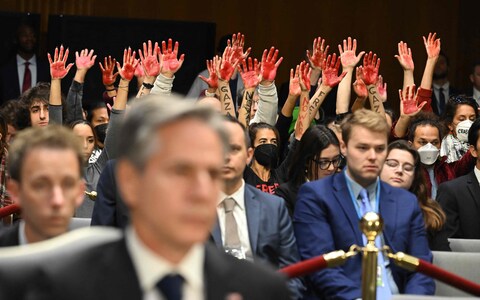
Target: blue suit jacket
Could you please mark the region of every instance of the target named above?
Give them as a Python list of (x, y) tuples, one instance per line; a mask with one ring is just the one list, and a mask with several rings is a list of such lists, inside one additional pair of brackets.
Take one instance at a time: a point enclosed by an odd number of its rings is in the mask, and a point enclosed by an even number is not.
[[(339, 249), (347, 251), (352, 244), (363, 245), (362, 235), (359, 225), (359, 218), (349, 193), (344, 172), (316, 181), (307, 183), (302, 186), (299, 192), (294, 214), (294, 228), (300, 255), (302, 260), (310, 258)], [(383, 231), (385, 242), (395, 252), (401, 251), (431, 262), (432, 255), (428, 245), (422, 214), (415, 196), (406, 190), (392, 187), (386, 183), (380, 182), (380, 199), (379, 210), (384, 222), (384, 227)], [(346, 262), (344, 266), (322, 270), (310, 275), (309, 280), (313, 287), (315, 293), (329, 299), (353, 299), (361, 297), (361, 255), (357, 255)], [(435, 290), (435, 285), (432, 279), (419, 273), (415, 273), (404, 271), (391, 263), (392, 275), (401, 293), (416, 294), (433, 294)]]
[[(267, 262), (277, 268), (282, 268), (299, 261), (299, 256), (295, 238), (291, 221), (283, 199), (263, 192), (245, 183), (245, 206), (250, 243), (255, 261)], [(289, 280), (289, 288), (297, 299), (303, 292), (303, 285), (300, 279)], [(221, 237), (221, 231), (218, 222), (212, 233), (212, 237), (217, 247), (223, 248), (223, 243)]]

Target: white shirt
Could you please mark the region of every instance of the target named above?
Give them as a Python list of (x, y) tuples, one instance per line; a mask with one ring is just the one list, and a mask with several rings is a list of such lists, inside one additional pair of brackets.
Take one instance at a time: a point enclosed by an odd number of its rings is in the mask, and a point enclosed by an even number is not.
[(220, 194), (220, 198), (217, 205), (217, 213), (221, 232), (222, 244), (225, 245), (225, 212), (223, 204), (223, 200), (228, 197), (230, 197), (234, 199), (237, 205), (236, 204), (233, 210), (233, 214), (237, 225), (238, 232), (242, 247), (246, 250), (246, 254), (251, 257), (253, 253), (251, 248), (249, 236), (245, 205), (245, 183), (242, 178), (242, 184), (240, 188), (232, 194), (228, 195), (222, 192)]
[(480, 171), (475, 165), (474, 172), (474, 173), (479, 184), (480, 184)]
[(205, 299), (204, 278), (204, 267), (205, 249), (203, 244), (195, 244), (179, 264), (174, 265), (158, 255), (148, 248), (140, 239), (132, 227), (126, 228), (126, 241), (127, 249), (131, 257), (143, 294), (143, 300), (163, 300), (164, 298), (156, 287), (157, 282), (167, 275), (173, 273), (181, 275), (184, 279), (183, 290), (183, 299), (201, 300)]
[[(19, 83), (19, 87), (20, 93), (22, 90), (25, 71), (25, 64), (26, 60), (21, 57), (21, 56), (17, 54), (16, 57)], [(34, 54), (33, 57), (29, 60), (27, 61), (31, 64), (29, 64), (29, 68), (31, 72), (31, 87), (35, 86), (37, 82), (37, 68), (36, 57)]]
[(443, 93), (445, 97), (445, 105), (448, 101), (449, 97), (449, 82), (446, 82), (446, 83), (440, 86), (441, 85), (433, 84), (433, 85), (435, 96), (438, 102), (440, 98), (439, 96), (440, 90), (440, 88), (443, 88)]
[(473, 91), (472, 96), (477, 102), (479, 105), (480, 107), (480, 91), (478, 90), (474, 87), (473, 86)]

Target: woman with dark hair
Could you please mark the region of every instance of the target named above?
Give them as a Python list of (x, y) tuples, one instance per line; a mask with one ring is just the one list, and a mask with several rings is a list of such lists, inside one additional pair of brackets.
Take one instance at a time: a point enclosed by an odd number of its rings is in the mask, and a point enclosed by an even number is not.
[(472, 97), (468, 97), (464, 95), (453, 97), (451, 97), (447, 103), (442, 118), (444, 125), (451, 131), (443, 138), (440, 151), (440, 156), (447, 156), (447, 163), (454, 162), (460, 159), (468, 150), (469, 145), (468, 142), (468, 131), (472, 123), (478, 116), (478, 104)]
[(302, 138), (294, 152), (290, 163), (288, 175), (289, 181), (280, 185), (276, 190), (276, 194), (284, 199), (291, 216), (294, 210), (297, 194), (300, 187), (303, 183), (323, 178), (336, 172), (342, 160), (339, 148), (339, 142), (334, 132), (330, 129), (323, 125), (317, 125), (307, 129), (303, 135)]
[(417, 196), (418, 202), (423, 214), (429, 245), (431, 250), (440, 251), (450, 251), (447, 234), (444, 229), (446, 218), (445, 214), (439, 204), (435, 201), (427, 196), (427, 185), (421, 167), (420, 157), (417, 151), (404, 140), (398, 140), (389, 144), (387, 156), (380, 176), (381, 180), (393, 186), (406, 189)]

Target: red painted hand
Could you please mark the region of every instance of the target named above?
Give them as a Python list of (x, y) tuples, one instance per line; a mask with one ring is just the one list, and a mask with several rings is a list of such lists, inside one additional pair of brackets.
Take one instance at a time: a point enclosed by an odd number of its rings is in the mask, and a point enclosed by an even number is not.
[(357, 97), (362, 98), (366, 98), (368, 97), (368, 93), (367, 88), (365, 84), (361, 78), (361, 70), (358, 66), (356, 69), (356, 80), (353, 84), (354, 91), (357, 95)]
[(436, 33), (429, 33), (428, 38), (423, 37), (424, 42), (428, 58), (435, 58), (439, 56), (441, 45), (440, 38), (436, 39)]
[(364, 59), (363, 68), (361, 68), (362, 72), (362, 79), (367, 86), (369, 85), (376, 84), (376, 83), (378, 79), (378, 74), (380, 63), (380, 58), (377, 59), (377, 55), (372, 53), (373, 52), (369, 52), (369, 54), (364, 56)]
[(146, 76), (145, 71), (141, 62), (140, 61), (137, 65), (137, 67), (135, 69), (134, 76), (138, 78), (136, 79), (141, 79), (143, 83), (143, 78)]
[(299, 66), (299, 83), (301, 90), (302, 91), (306, 91), (310, 92), (311, 87), (310, 76), (312, 71), (309, 65), (304, 61), (302, 61)]
[(129, 81), (133, 78), (135, 70), (139, 62), (139, 60), (134, 58), (136, 54), (134, 50), (132, 54), (131, 48), (128, 48), (128, 52), (126, 48), (124, 51), (123, 63), (123, 67), (122, 68), (118, 62), (117, 63), (117, 68), (122, 79)]
[(398, 44), (398, 52), (399, 54), (395, 56), (404, 70), (414, 71), (414, 64), (412, 55), (411, 50), (408, 46), (407, 44), (402, 41)]
[(278, 50), (278, 48), (276, 51), (274, 47), (271, 47), (267, 54), (267, 49), (265, 49), (262, 56), (261, 71), (263, 80), (269, 81), (272, 82), (275, 80), (277, 70), (279, 66), (283, 60), (283, 57), (280, 57), (277, 62)]
[(381, 102), (386, 102), (387, 98), (387, 83), (383, 83), (383, 78), (380, 74), (378, 77), (378, 80), (376, 86), (377, 92), (380, 97), (380, 99), (383, 101)]
[(168, 39), (168, 49), (166, 42), (162, 40), (162, 51), (163, 52), (159, 53), (161, 66), (161, 72), (170, 75), (172, 75), (178, 71), (181, 67), (184, 61), (185, 54), (181, 54), (179, 59), (177, 60), (179, 43), (175, 42), (174, 46), (172, 51), (172, 39)]
[(340, 57), (337, 58), (336, 54), (334, 52), (333, 56), (328, 54), (328, 58), (323, 62), (322, 70), (323, 68), (322, 82), (321, 84), (328, 87), (332, 88), (339, 84), (343, 78), (344, 78), (347, 73), (348, 72), (344, 72), (339, 76), (338, 77), (338, 73), (340, 66)]
[(148, 48), (147, 43), (143, 43), (143, 53), (140, 48), (138, 51), (141, 62), (141, 66), (143, 67), (144, 71), (142, 71), (146, 76), (150, 76), (155, 77), (159, 75), (160, 71), (160, 64), (158, 60), (158, 54), (160, 50), (157, 41), (152, 48), (152, 44), (151, 40), (148, 40)]
[(64, 48), (62, 44), (59, 51), (58, 47), (55, 48), (54, 57), (53, 61), (49, 52), (48, 54), (48, 58), (50, 65), (50, 71), (52, 79), (61, 79), (65, 77), (68, 73), (70, 69), (73, 65), (73, 63), (68, 64), (65, 68), (65, 66), (68, 58), (69, 51), (68, 47), (64, 52)]
[(107, 86), (109, 85), (113, 85), (115, 82), (117, 75), (118, 77), (118, 72), (114, 74), (115, 64), (116, 66), (116, 60), (114, 59), (112, 60), (111, 56), (108, 56), (108, 60), (106, 56), (104, 59), (104, 67), (100, 61), (99, 65), (102, 72), (102, 78), (103, 84)]
[(216, 73), (215, 66), (213, 60), (206, 60), (207, 69), (209, 73), (209, 77), (208, 79), (201, 75), (199, 75), (199, 78), (206, 82), (209, 87), (214, 89), (218, 88), (218, 77)]
[(295, 74), (293, 69), (290, 70), (289, 93), (289, 95), (297, 97), (300, 96), (301, 92), (301, 88), (299, 82), (299, 74), (300, 74), (299, 70), (300, 66), (298, 65), (296, 65)]
[(233, 56), (233, 60), (231, 63), (233, 64), (234, 61), (241, 61), (244, 59), (246, 60), (252, 48), (248, 48), (247, 51), (243, 52), (243, 49), (245, 40), (245, 36), (239, 32), (237, 35), (235, 34), (232, 35), (232, 41), (228, 40), (227, 41), (227, 46), (232, 47), (233, 52), (234, 52)]
[(415, 93), (415, 85), (411, 86), (407, 86), (405, 96), (404, 98), (403, 95), (401, 88), (399, 91), (400, 103), (400, 109), (401, 115), (412, 116), (416, 115), (426, 104), (426, 101), (422, 102), (419, 106), (418, 103), (418, 99)]
[(256, 88), (260, 82), (261, 81), (260, 68), (257, 58), (256, 60), (255, 58), (252, 64), (252, 59), (250, 56), (248, 59), (248, 67), (246, 60), (243, 60), (241, 65), (238, 68), (239, 71), (245, 87), (246, 89), (251, 88)]
[(356, 39), (353, 39), (353, 45), (351, 37), (348, 37), (348, 40), (343, 40), (343, 49), (341, 45), (338, 45), (342, 67), (344, 70), (347, 69), (353, 69), (358, 63), (365, 52), (361, 51), (358, 55), (358, 56), (355, 54), (357, 46), (357, 42)]
[(93, 55), (94, 50), (93, 49), (89, 51), (88, 49), (84, 49), (83, 51), (82, 49), (79, 55), (78, 51), (75, 53), (76, 57), (76, 61), (75, 63), (78, 70), (87, 70), (91, 68), (94, 65), (97, 55)]
[(314, 69), (321, 70), (323, 61), (327, 57), (329, 48), (328, 44), (324, 49), (325, 40), (320, 37), (314, 39), (313, 44), (313, 52), (311, 56), (309, 49), (308, 51), (307, 49), (307, 57), (309, 61), (312, 68)]
[[(216, 57), (218, 58), (214, 58), (214, 61), (219, 79), (225, 81), (229, 81), (238, 65), (239, 61), (234, 61), (234, 60), (233, 57), (234, 53), (232, 48), (227, 46), (224, 51), (223, 56), (222, 58)], [(232, 61), (233, 61), (235, 62), (233, 64)]]

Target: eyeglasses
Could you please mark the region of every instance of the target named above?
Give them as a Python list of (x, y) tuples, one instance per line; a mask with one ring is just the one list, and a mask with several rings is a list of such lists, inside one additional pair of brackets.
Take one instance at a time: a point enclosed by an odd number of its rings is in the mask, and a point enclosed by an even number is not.
[(312, 159), (318, 166), (321, 170), (326, 170), (331, 166), (329, 165), (333, 165), (334, 168), (338, 168), (342, 160), (342, 156), (338, 156), (332, 160), (320, 159), (321, 160), (313, 159)]
[(415, 166), (409, 163), (404, 163), (402, 166), (399, 161), (395, 159), (386, 159), (385, 161), (385, 165), (386, 165), (392, 169), (396, 169), (400, 167), (401, 165), (401, 170), (406, 173), (408, 174), (412, 174), (414, 172), (415, 168)]

